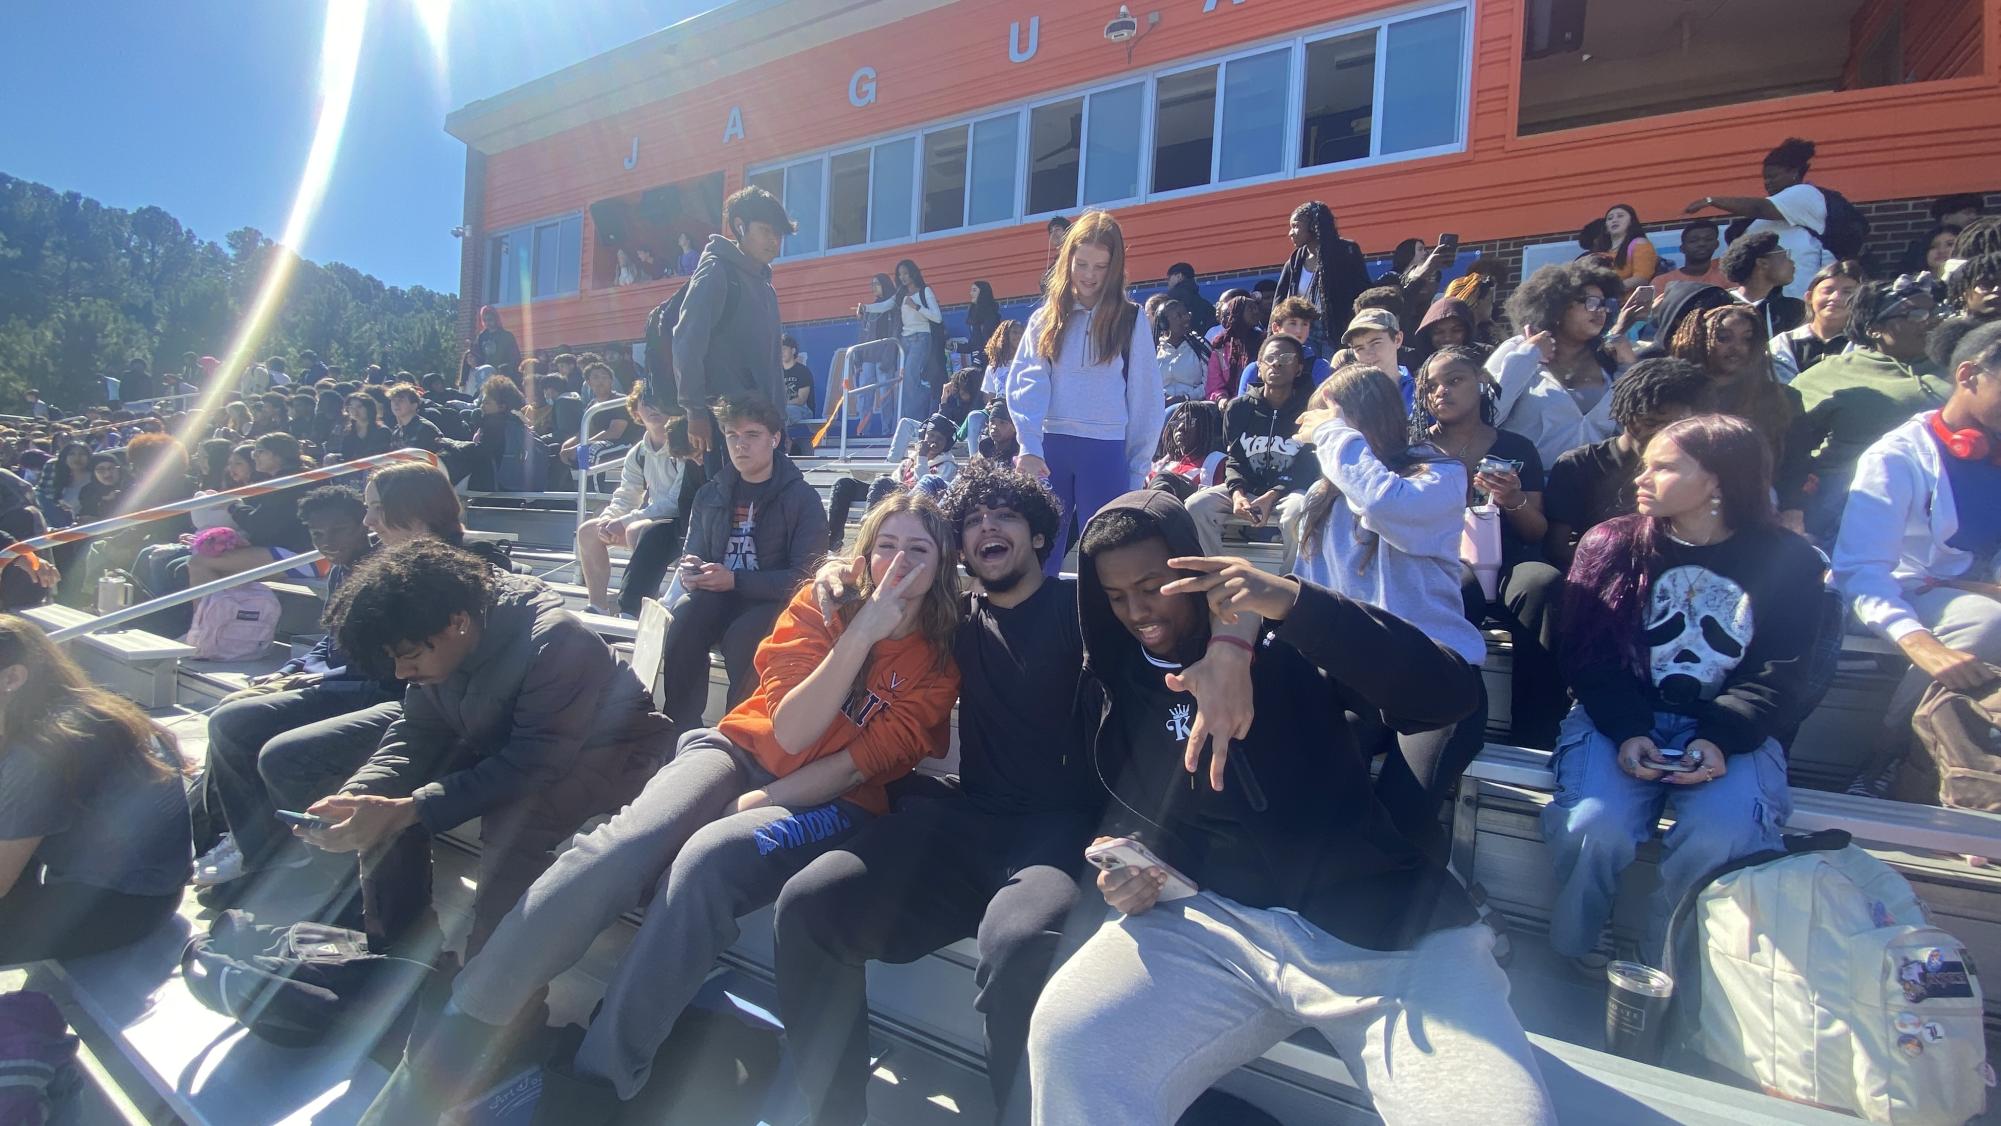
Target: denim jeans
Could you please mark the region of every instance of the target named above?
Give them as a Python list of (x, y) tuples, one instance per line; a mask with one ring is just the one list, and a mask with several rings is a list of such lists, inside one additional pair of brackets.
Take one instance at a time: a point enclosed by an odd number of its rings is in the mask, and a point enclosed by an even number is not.
[[(1554, 857), (1557, 886), (1549, 939), (1555, 951), (1574, 958), (1592, 950), (1613, 908), (1619, 875), (1634, 861), (1637, 847), (1651, 836), (1666, 804), (1673, 803), (1675, 824), (1665, 837), (1657, 889), (1650, 906), (1642, 957), (1657, 963), (1669, 916), (1689, 888), (1716, 867), (1743, 856), (1781, 846), (1781, 828), (1791, 812), (1785, 755), (1773, 738), (1747, 753), (1728, 756), (1727, 774), (1712, 781), (1688, 785), (1636, 779), (1619, 768), (1617, 744), (1594, 728), (1581, 705), (1573, 708), (1561, 726), (1554, 765), (1558, 786), (1555, 800), (1542, 811), (1543, 835)], [(1687, 716), (1657, 712), (1652, 737), (1658, 746), (1684, 747), (1695, 736), (1696, 722)]]

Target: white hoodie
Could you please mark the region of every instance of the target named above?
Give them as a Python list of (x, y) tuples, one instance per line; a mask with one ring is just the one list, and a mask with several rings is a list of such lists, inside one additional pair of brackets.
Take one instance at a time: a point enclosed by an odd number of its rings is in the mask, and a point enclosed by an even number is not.
[(1948, 542), (1958, 530), (1957, 512), (1937, 442), (1929, 435), (1925, 411), (1879, 438), (1859, 458), (1833, 554), (1835, 584), (1852, 602), (1856, 619), (1892, 642), (1929, 627), (1917, 617), (1906, 596), (1926, 580), (1967, 578), (1992, 582), (1993, 576), (1969, 574), (1977, 560), (1973, 554), (1951, 547)]

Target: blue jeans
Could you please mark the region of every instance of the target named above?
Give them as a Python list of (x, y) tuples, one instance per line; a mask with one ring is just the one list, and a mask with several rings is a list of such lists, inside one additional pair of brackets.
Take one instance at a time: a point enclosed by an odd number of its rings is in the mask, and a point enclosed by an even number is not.
[[(1733, 859), (1781, 846), (1780, 830), (1791, 811), (1784, 752), (1772, 738), (1751, 752), (1729, 756), (1727, 773), (1712, 781), (1691, 785), (1639, 780), (1619, 769), (1617, 744), (1594, 728), (1581, 705), (1574, 707), (1561, 725), (1554, 764), (1558, 786), (1555, 800), (1542, 811), (1543, 834), (1554, 858), (1557, 887), (1549, 938), (1555, 951), (1574, 958), (1592, 950), (1613, 908), (1619, 874), (1634, 861), (1637, 847), (1651, 836), (1666, 804), (1674, 803), (1675, 824), (1665, 837), (1657, 889), (1651, 901), (1642, 957), (1657, 964), (1669, 916), (1687, 890), (1709, 872)], [(1657, 745), (1683, 747), (1694, 737), (1696, 723), (1690, 717), (1657, 712), (1652, 737)]]
[(905, 334), (901, 339), (902, 353), (901, 416), (922, 421), (936, 413), (939, 403), (939, 393), (936, 383), (937, 372), (933, 370), (933, 355), (930, 332)]

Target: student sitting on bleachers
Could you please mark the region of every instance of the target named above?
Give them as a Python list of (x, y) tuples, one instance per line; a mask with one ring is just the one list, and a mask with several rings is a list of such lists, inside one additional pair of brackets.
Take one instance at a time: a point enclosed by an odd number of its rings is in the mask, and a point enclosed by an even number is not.
[(1547, 524), (1544, 541), (1545, 557), (1559, 570), (1568, 569), (1580, 538), (1594, 526), (1635, 511), (1635, 482), (1642, 453), (1654, 434), (1667, 425), (1700, 411), (1707, 392), (1707, 379), (1701, 369), (1685, 361), (1662, 357), (1639, 361), (1620, 378), (1611, 391), (1610, 418), (1620, 431), (1601, 441), (1577, 447), (1562, 454), (1549, 469), (1544, 492), (1544, 508)]
[[(209, 714), (206, 788), (230, 828), (221, 841), (197, 862), (194, 883), (197, 888), (228, 884), (273, 866), (294, 867), (307, 861), (305, 850), (285, 848), (292, 838), (272, 813), (276, 810), (298, 811), (339, 787), (375, 750), (383, 733), (400, 712), (402, 685), (378, 679), (353, 668), (331, 632), (310, 652), (251, 682), (251, 688), (232, 695)], [(314, 543), (332, 566), (327, 579), (330, 596), (339, 590), (354, 567), (373, 550), (364, 523), (363, 497), (349, 486), (324, 486), (306, 495), (297, 506)]]
[(135, 704), (91, 685), (85, 674), (33, 624), (12, 615), (0, 615), (0, 966), (85, 955), (123, 946), (143, 936), (175, 913), (193, 850), (179, 754)]
[[(431, 1122), (459, 1096), (483, 1089), (509, 1055), (508, 1031), (531, 1006), (539, 990), (578, 961), (616, 917), (643, 904), (647, 911), (573, 1060), (559, 1060), (545, 1072), (538, 1118), (550, 1122), (602, 1122), (643, 1087), (661, 1044), (720, 956), (737, 937), (736, 919), (773, 902), (788, 879), (889, 809), (883, 785), (908, 773), (921, 758), (945, 753), (959, 678), (950, 647), (958, 621), (956, 544), (937, 505), (921, 494), (903, 493), (884, 501), (864, 520), (855, 576), (867, 596), (828, 625), (809, 586), (793, 597), (757, 656), (758, 690), (716, 727), (684, 734), (673, 758), (623, 811), (576, 843), (524, 895), (453, 984), (451, 1003), (429, 1037), (414, 1046), (362, 1122)], [(726, 412), (725, 434), (737, 433)]]
[(830, 498), (830, 527), (837, 537), (845, 528), (848, 515), (855, 500), (865, 497), (865, 512), (885, 497), (899, 491), (919, 491), (935, 500), (943, 494), (958, 470), (957, 460), (952, 453), (956, 431), (953, 422), (944, 414), (934, 414), (920, 426), (909, 452), (891, 472), (880, 475), (865, 486), (855, 477), (843, 477), (834, 482)]
[(520, 895), (549, 864), (553, 850), (593, 815), (614, 811), (634, 797), (667, 754), (667, 727), (634, 674), (538, 580), (498, 573), (466, 551), (425, 539), (384, 550), (362, 564), (330, 602), (327, 619), (348, 659), (364, 673), (406, 681), (402, 715), (389, 727), (372, 757), (334, 794), (308, 807), (333, 825), (301, 832), (308, 842), (329, 851), (360, 853), (366, 928), (378, 951), (407, 938), (413, 956), (434, 955), (438, 937), (431, 911), (431, 837), (479, 817), (482, 843), (468, 949), (476, 951)]
[(642, 438), (630, 446), (622, 464), (619, 484), (609, 503), (597, 516), (579, 526), (576, 537), (577, 558), (588, 594), (588, 610), (602, 615), (615, 612), (609, 597), (610, 546), (622, 546), (631, 549), (616, 610), (636, 618), (644, 599), (658, 595), (663, 578), (678, 557), (687, 529), (687, 516), (705, 476), (687, 440), (685, 419), (671, 419), (644, 401), (644, 381), (638, 381), (627, 395), (626, 408), (645, 425)]
[[(1356, 1074), (1385, 1122), (1464, 1122), (1471, 1097), (1483, 1119), (1524, 1126), (1556, 1120), (1492, 948), (1494, 938), (1452, 876), (1398, 829), (1370, 783), (1368, 752), (1358, 747), (1344, 710), (1361, 706), (1407, 726), (1447, 725), (1471, 713), (1477, 698), (1458, 658), (1397, 617), (1310, 584), (1261, 572), (1243, 560), (1184, 558), (1199, 549), (1193, 523), (1174, 499), (1150, 490), (1117, 498), (1091, 520), (1082, 537), (1078, 603), (1098, 731), (1089, 752), (1112, 797), (1110, 832), (1140, 844), (1192, 886), (1193, 895), (1169, 896), (1165, 869), (1141, 862), (1101, 873), (1097, 884), (1115, 912), (1049, 980), (1032, 1015), (1028, 1051), (1035, 1122), (1046, 1124), (1171, 1124), (1211, 1084), (1305, 1027), (1319, 1030)], [(1276, 623), (1250, 668), (1255, 717), (1241, 739), (1216, 743), (1191, 775), (1186, 735), (1195, 703), (1172, 674), (1211, 645), (1203, 593), (1213, 606)]]
[(782, 415), (769, 400), (753, 398), (728, 402), (716, 415), (727, 445), (728, 464), (697, 492), (688, 519), (685, 553), (679, 562), (679, 581), (687, 593), (669, 607), (672, 617), (663, 641), (664, 710), (680, 734), (703, 726), (708, 694), (708, 657), (712, 647), (721, 651), (730, 682), (727, 705), (734, 708), (756, 687), (752, 658), (793, 593), (828, 547), (827, 515), (818, 494), (779, 447), (784, 440)]
[[(1299, 514), (1308, 489), (1320, 474), (1311, 446), (1295, 434), (1310, 394), (1304, 346), (1289, 332), (1275, 332), (1263, 341), (1258, 365), (1264, 373), (1259, 383), (1224, 406), (1224, 483), (1204, 488), (1185, 498), (1189, 516), (1194, 520), (1206, 554), (1220, 554), (1225, 524), (1233, 517), (1256, 528), (1279, 527), (1285, 539), (1285, 570), (1298, 552)], [(1299, 298), (1288, 299), (1311, 312), (1311, 306)]]
[(1890, 715), (1908, 718), (1922, 688), (1931, 680), (1965, 693), (1989, 684), (2001, 662), (2001, 599), (1995, 556), (2001, 549), (2001, 381), (2001, 324), (1961, 325), (1946, 326), (1962, 334), (1950, 350), (1952, 394), (1937, 410), (1924, 412), (1883, 435), (1859, 459), (1833, 555), (1836, 584), (1852, 600), (1855, 618), (1902, 649), (1916, 667), (1897, 693)]
[(1694, 882), (1728, 860), (1777, 846), (1790, 806), (1785, 753), (1773, 736), (1801, 720), (1808, 654), (1819, 630), (1825, 563), (1805, 539), (1779, 526), (1772, 502), (1770, 449), (1750, 422), (1709, 413), (1661, 429), (1647, 445), (1637, 483), (1638, 514), (1602, 523), (1581, 541), (1565, 592), (1563, 662), (1578, 704), (1563, 722), (1553, 763), (1559, 791), (1541, 815), (1559, 883), (1551, 918), (1550, 945), (1590, 976), (1600, 977), (1613, 952), (1605, 932), (1621, 875), (1672, 799), (1675, 809), (1640, 955), (1656, 965), (1669, 913)]

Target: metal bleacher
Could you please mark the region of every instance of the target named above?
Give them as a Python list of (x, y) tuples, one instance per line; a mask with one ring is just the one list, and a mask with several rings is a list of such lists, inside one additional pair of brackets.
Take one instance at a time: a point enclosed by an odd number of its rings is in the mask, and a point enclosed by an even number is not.
[[(179, 945), (207, 916), (190, 896), (173, 928), (125, 952), (37, 969), (27, 984), (57, 993), (129, 1120), (202, 1123), (351, 1122), (379, 1087), (389, 1055), (375, 1042), (388, 1018), (372, 1015), (311, 1052), (277, 1049), (203, 1008), (178, 982)], [(1887, 691), (1902, 671), (1898, 656), (1865, 638), (1844, 651), (1841, 678), (1794, 747), (1794, 828), (1844, 827), (1910, 879), (1942, 924), (1989, 964), (2001, 964), (2001, 876), (1967, 864), (1959, 853), (2001, 852), (2001, 818), (1836, 793), (1880, 723)], [(1834, 1122), (1843, 1116), (1623, 1059), (1601, 1052), (1602, 996), (1565, 973), (1541, 943), (1517, 941), (1512, 994), (1565, 1121), (1641, 1123)], [(875, 1121), (984, 1123), (992, 1111), (982, 1076), (982, 1029), (972, 1005), (975, 949), (964, 941), (905, 966), (872, 965), (868, 992), (880, 1066), (871, 1093)], [(1547, 753), (1505, 743), (1505, 710), (1490, 743), (1468, 771), (1452, 809), (1454, 868), (1482, 885), (1513, 927), (1528, 933), (1546, 926), (1552, 881), (1537, 817), (1553, 786)], [(571, 546), (578, 510), (574, 495), (482, 494), (468, 497), (468, 523), (478, 537), (512, 539), (515, 564), (550, 581), (591, 628), (638, 666), (657, 663), (657, 632), (628, 619), (586, 613)], [(75, 651), (101, 683), (132, 687), (199, 758), (205, 743), (204, 710), (258, 669), (200, 667), (185, 646), (137, 630), (93, 635)], [(1280, 1045), (1221, 1084), (1288, 1123), (1375, 1122), (1366, 1094), (1318, 1035), (1302, 1034)], [(604, 934), (582, 963), (551, 988), (556, 1021), (584, 1019), (639, 921), (635, 913)], [(451, 936), (462, 935), (472, 895), (478, 839), (476, 823), (442, 835), (436, 848), (438, 908)], [(774, 964), (769, 910), (747, 917), (717, 981), (749, 991), (768, 990)], [(872, 460), (806, 459), (801, 468), (823, 495), (843, 476), (867, 478), (891, 468), (880, 456)], [(1636, 931), (1640, 900), (1652, 885), (1650, 852), (1622, 885), (1618, 924)], [(1490, 635), (1489, 694), (1499, 703), (1507, 698), (1509, 653), (1504, 636)], [(1226, 541), (1225, 550), (1276, 570), (1279, 546)], [(726, 685), (720, 663), (711, 663), (709, 715), (720, 715)], [(2001, 1001), (1989, 999), (1990, 1044), (2001, 1031)], [(47, 625), (65, 625), (74, 611), (43, 610)], [(956, 763), (956, 727), (952, 753), (924, 768), (948, 771)], [(614, 589), (624, 553), (614, 551)]]

